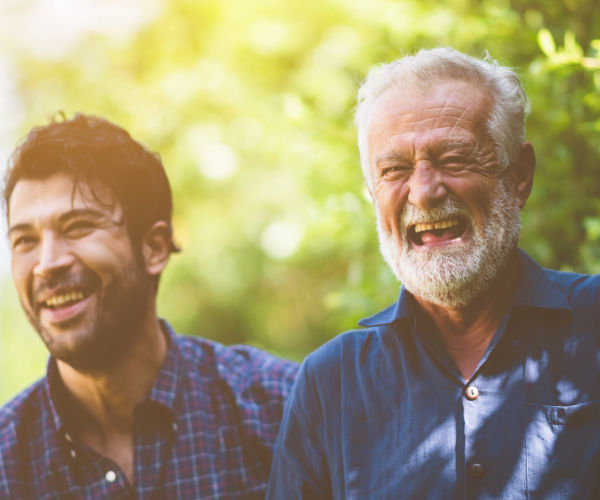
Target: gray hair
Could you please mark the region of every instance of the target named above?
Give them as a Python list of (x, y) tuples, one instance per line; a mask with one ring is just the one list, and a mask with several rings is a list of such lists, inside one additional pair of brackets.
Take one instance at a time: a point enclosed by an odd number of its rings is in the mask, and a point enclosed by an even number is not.
[(487, 122), (487, 131), (496, 144), (496, 155), (501, 168), (506, 169), (516, 157), (525, 137), (525, 115), (528, 101), (517, 74), (510, 68), (501, 66), (487, 54), (482, 60), (474, 58), (449, 47), (444, 48), (422, 49), (415, 55), (402, 57), (390, 63), (379, 65), (371, 70), (358, 92), (358, 102), (354, 121), (358, 131), (358, 143), (363, 173), (368, 186), (372, 188), (372, 179), (369, 166), (368, 135), (369, 120), (374, 103), (389, 88), (411, 87), (426, 90), (441, 81), (458, 80), (485, 87), (494, 101), (494, 105)]

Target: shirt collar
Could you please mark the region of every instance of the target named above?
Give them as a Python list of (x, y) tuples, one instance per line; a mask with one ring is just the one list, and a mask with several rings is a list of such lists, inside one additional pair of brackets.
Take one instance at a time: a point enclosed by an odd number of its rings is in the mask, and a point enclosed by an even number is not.
[[(148, 396), (145, 401), (152, 401), (176, 413), (181, 404), (182, 395), (185, 388), (186, 375), (178, 346), (174, 339), (175, 334), (170, 325), (165, 321), (161, 319), (161, 325), (169, 346), (162, 368)], [(50, 411), (51, 420), (59, 441), (68, 440), (64, 417), (67, 411), (64, 396), (64, 387), (54, 358), (50, 357), (47, 364), (45, 384), (45, 391)], [(49, 463), (56, 459), (60, 460), (58, 448), (53, 448), (48, 455)]]
[(377, 326), (389, 324), (399, 319), (406, 318), (410, 318), (414, 316), (413, 307), (411, 303), (412, 299), (409, 292), (403, 286), (400, 293), (399, 299), (393, 304), (387, 308), (369, 317), (360, 320), (359, 323), (362, 326)]
[[(513, 307), (521, 306), (548, 309), (558, 309), (571, 310), (567, 297), (557, 285), (549, 279), (543, 268), (523, 251), (519, 249), (519, 277)], [(411, 294), (402, 286), (399, 298), (394, 304), (376, 314), (358, 321), (360, 325), (368, 327), (386, 325), (397, 320), (414, 317), (414, 311)]]
[(182, 392), (186, 389), (184, 388), (186, 378), (180, 352), (175, 339), (175, 334), (168, 322), (164, 320), (161, 320), (162, 329), (169, 346), (168, 351), (158, 376), (149, 394), (147, 399), (163, 406), (176, 413), (180, 403)]
[(64, 455), (65, 451), (64, 446), (67, 446), (70, 439), (66, 431), (63, 418), (61, 416), (65, 410), (64, 388), (59, 374), (55, 359), (49, 356), (44, 384), (46, 403), (49, 410), (48, 415), (50, 428), (56, 440), (53, 445), (53, 440), (46, 441), (47, 445), (43, 455), (46, 462), (47, 471), (59, 468), (65, 463)]
[(557, 284), (550, 280), (545, 270), (523, 251), (519, 249), (520, 268), (519, 273), (519, 280), (513, 304), (513, 307), (520, 306), (526, 306), (544, 309), (557, 309), (572, 310), (567, 297)]
[(57, 368), (56, 361), (52, 356), (48, 358), (45, 382), (45, 391), (50, 409), (50, 413), (53, 425), (55, 430), (60, 433), (64, 433), (64, 422), (60, 414), (63, 413), (65, 404), (64, 399), (64, 388)]

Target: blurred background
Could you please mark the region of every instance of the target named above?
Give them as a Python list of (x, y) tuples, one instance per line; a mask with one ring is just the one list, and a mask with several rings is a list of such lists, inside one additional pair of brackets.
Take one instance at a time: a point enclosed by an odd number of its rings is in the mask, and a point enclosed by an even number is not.
[[(224, 343), (249, 343), (300, 361), (310, 350), (394, 301), (400, 288), (378, 254), (373, 211), (363, 186), (352, 120), (357, 88), (371, 66), (422, 48), (448, 44), (478, 57), (485, 51), (520, 73), (532, 104), (527, 136), (536, 146), (538, 164), (533, 194), (523, 214), (522, 247), (548, 268), (600, 273), (600, 11), (593, 0), (302, 0), (0, 0), (0, 161), (3, 169), (15, 144), (34, 125), (44, 124), (58, 111), (96, 113), (120, 125), (162, 157), (174, 190), (176, 236), (185, 251), (173, 257), (160, 283), (159, 312), (180, 332), (216, 339)], [(46, 351), (22, 313), (10, 280), (10, 261), (4, 236), (0, 253), (0, 403), (45, 373)]]

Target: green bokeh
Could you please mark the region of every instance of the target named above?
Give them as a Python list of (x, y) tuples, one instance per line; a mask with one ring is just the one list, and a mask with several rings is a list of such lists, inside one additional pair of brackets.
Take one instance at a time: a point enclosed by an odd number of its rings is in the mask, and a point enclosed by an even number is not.
[[(156, 19), (132, 36), (117, 43), (105, 35), (91, 33), (59, 60), (45, 60), (22, 48), (3, 48), (17, 70), (19, 91), (25, 110), (21, 133), (58, 110), (95, 112), (121, 125), (163, 157), (174, 190), (176, 235), (185, 251), (172, 259), (160, 285), (159, 310), (180, 331), (229, 343), (250, 343), (297, 360), (341, 331), (354, 327), (357, 321), (394, 301), (399, 288), (379, 255), (372, 208), (363, 187), (352, 119), (357, 87), (372, 65), (421, 48), (448, 45), (480, 57), (487, 49), (494, 58), (519, 70), (532, 104), (527, 135), (537, 148), (538, 164), (534, 192), (524, 212), (522, 246), (547, 267), (593, 272), (600, 271), (599, 229), (600, 211), (600, 92), (600, 14), (592, 0), (554, 2), (515, 0), (395, 1), (373, 0), (276, 0), (170, 0)], [(45, 351), (23, 318), (9, 282), (2, 291), (0, 344), (1, 402), (44, 372)]]

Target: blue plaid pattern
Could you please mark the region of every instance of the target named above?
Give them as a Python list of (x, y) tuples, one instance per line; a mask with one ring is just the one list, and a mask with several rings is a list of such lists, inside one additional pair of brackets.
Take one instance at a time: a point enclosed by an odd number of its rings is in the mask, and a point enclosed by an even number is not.
[(250, 346), (225, 346), (205, 339), (177, 336), (165, 322), (165, 330), (170, 338), (170, 347), (162, 369), (147, 399), (139, 403), (134, 412), (135, 486), (130, 485), (117, 465), (68, 434), (68, 411), (61, 397), (62, 387), (54, 361), (50, 359), (46, 376), (0, 409), (0, 499), (78, 499), (263, 499), (283, 407), (297, 370), (297, 364), (275, 357)]

